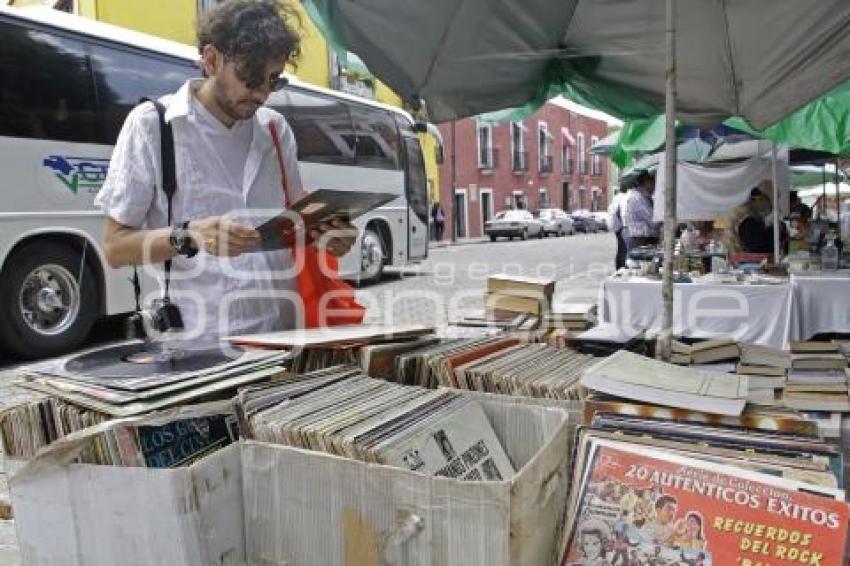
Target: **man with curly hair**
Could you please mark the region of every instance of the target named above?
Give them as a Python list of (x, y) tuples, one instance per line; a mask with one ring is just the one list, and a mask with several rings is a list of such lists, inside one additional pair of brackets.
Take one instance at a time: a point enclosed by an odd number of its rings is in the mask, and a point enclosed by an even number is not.
[[(198, 24), (198, 47), (203, 78), (190, 80), (174, 94), (162, 98), (166, 121), (173, 131), (177, 187), (172, 200), (169, 223), (167, 198), (162, 188), (159, 115), (151, 102), (139, 105), (127, 117), (114, 150), (107, 178), (96, 202), (105, 213), (105, 252), (111, 265), (161, 264), (170, 259), (170, 297), (181, 310), (187, 337), (270, 331), (294, 326), (297, 312), (290, 250), (254, 252), (261, 238), (249, 219), (254, 210), (281, 210), (284, 180), (293, 199), (302, 192), (293, 132), (281, 115), (262, 105), (279, 85), (284, 66), (300, 55), (300, 39), (292, 23), (298, 18), (290, 7), (273, 0), (228, 0), (206, 14)], [(346, 254), (357, 237), (356, 228), (345, 222), (336, 222), (311, 235), (337, 257)]]

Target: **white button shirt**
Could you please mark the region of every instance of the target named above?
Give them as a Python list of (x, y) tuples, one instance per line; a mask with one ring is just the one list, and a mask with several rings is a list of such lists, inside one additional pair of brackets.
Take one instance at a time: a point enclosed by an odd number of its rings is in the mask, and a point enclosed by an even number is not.
[[(282, 115), (262, 106), (250, 120), (233, 126), (234, 137), (247, 134), (244, 129), (250, 127), (250, 143), (243, 171), (233, 171), (233, 160), (220, 152), (228, 144), (211, 138), (209, 117), (193, 93), (203, 79), (188, 80), (175, 94), (160, 99), (166, 108), (165, 118), (171, 124), (174, 134), (177, 186), (172, 203), (172, 225), (212, 216), (228, 215), (245, 224), (254, 225), (247, 211), (279, 211), (284, 208), (280, 169), (268, 124), (274, 121), (280, 138), (288, 184), (293, 200), (302, 192), (294, 134)], [(171, 270), (170, 298), (180, 307), (188, 337), (212, 338), (235, 333), (263, 332), (293, 327), (296, 314), (294, 274), (290, 272), (292, 257), (288, 250), (271, 252), (252, 252), (233, 258), (221, 258), (200, 252), (192, 258), (174, 257)], [(152, 104), (145, 104), (134, 109), (126, 119), (113, 152), (106, 180), (95, 201), (105, 214), (121, 224), (134, 228), (154, 229), (167, 226), (167, 199), (161, 187), (160, 138), (158, 115)], [(163, 271), (161, 265), (144, 267), (153, 270), (162, 283)]]

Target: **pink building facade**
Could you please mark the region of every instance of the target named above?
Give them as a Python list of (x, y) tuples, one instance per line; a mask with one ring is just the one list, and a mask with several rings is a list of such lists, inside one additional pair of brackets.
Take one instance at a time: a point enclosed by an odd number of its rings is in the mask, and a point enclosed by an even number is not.
[(499, 211), (512, 208), (525, 208), (532, 211), (550, 207), (571, 211), (580, 209), (603, 210), (607, 209), (608, 165), (605, 157), (590, 155), (589, 150), (593, 143), (607, 135), (607, 124), (603, 121), (578, 114), (554, 103), (548, 103), (523, 121), (488, 125), (471, 118), (438, 125), (444, 140), (444, 158), (440, 168), (440, 202), (446, 215), (443, 239), (451, 239), (453, 226), (458, 238), (483, 236), (483, 223)]

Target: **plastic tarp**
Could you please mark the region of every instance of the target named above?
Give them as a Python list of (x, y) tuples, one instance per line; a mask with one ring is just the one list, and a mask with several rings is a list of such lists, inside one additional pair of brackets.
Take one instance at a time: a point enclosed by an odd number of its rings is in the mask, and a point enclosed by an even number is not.
[[(388, 10), (385, 0), (304, 0), (309, 14), (338, 49), (358, 53), (372, 72), (408, 101), (426, 100), (431, 118), (437, 122), (512, 107), (536, 107), (557, 94), (624, 119), (651, 119), (662, 112), (665, 96), (665, 2), (661, 0), (562, 0), (506, 0), (498, 3), (487, 0), (396, 0)], [(850, 3), (845, 0), (678, 0), (676, 14), (677, 46), (677, 113), (684, 123), (711, 127), (732, 116), (742, 117), (751, 127), (763, 129), (850, 78)]]
[[(751, 189), (755, 187), (763, 180), (773, 180), (773, 168), (771, 160), (760, 157), (755, 157), (742, 162), (710, 166), (688, 163), (679, 163), (677, 169), (677, 220), (684, 221), (711, 220), (729, 216), (734, 209), (748, 199)], [(664, 218), (665, 195), (664, 193), (666, 173), (662, 154), (657, 168), (654, 201), (654, 219), (661, 222)], [(781, 195), (786, 195), (788, 181), (787, 150), (777, 152), (777, 170), (778, 186)], [(781, 203), (781, 209), (787, 209), (787, 204)]]
[[(764, 130), (753, 129), (744, 119), (737, 117), (730, 118), (723, 123), (729, 128), (796, 148), (827, 152), (838, 155), (850, 155), (850, 81), (847, 81)], [(606, 150), (619, 165), (626, 163), (632, 154), (658, 151), (664, 145), (664, 115), (659, 115), (650, 119), (625, 122), (616, 140), (609, 140)]]

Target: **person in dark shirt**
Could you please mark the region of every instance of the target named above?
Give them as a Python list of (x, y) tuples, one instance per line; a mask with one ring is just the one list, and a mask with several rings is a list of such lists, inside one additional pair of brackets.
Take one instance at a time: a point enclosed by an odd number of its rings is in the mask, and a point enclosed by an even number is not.
[(749, 200), (736, 209), (729, 224), (730, 228), (729, 251), (735, 253), (749, 253), (772, 254), (774, 250), (774, 240), (773, 227), (767, 221), (773, 208), (768, 193), (759, 187), (751, 190)]

